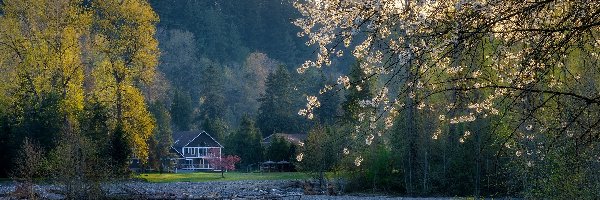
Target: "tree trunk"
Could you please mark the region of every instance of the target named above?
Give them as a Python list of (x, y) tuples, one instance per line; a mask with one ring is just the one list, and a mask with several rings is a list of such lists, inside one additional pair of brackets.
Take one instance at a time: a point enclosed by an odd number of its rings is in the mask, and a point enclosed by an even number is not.
[(121, 85), (120, 83), (117, 83), (116, 100), (116, 107), (117, 123), (122, 124), (123, 122), (122, 112), (123, 112), (122, 104), (123, 100), (122, 94)]
[(321, 169), (319, 173), (319, 189), (321, 190), (323, 189), (324, 181), (324, 173), (322, 169)]

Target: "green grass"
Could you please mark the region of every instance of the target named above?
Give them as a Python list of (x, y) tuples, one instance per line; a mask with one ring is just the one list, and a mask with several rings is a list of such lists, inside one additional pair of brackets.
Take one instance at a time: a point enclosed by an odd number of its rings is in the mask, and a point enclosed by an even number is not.
[(284, 180), (303, 179), (307, 179), (310, 177), (304, 173), (296, 172), (283, 172), (261, 173), (251, 173), (229, 172), (225, 172), (225, 178), (221, 178), (221, 173), (215, 172), (197, 172), (195, 173), (170, 173), (160, 174), (156, 173), (144, 174), (136, 175), (136, 178), (139, 178), (149, 182), (155, 182), (159, 183), (164, 182), (196, 182), (219, 181), (227, 181), (250, 180)]

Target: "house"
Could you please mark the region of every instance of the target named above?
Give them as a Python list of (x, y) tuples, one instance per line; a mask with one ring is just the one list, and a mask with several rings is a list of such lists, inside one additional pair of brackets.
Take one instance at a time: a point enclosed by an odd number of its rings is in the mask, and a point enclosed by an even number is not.
[(221, 154), (223, 146), (205, 131), (184, 131), (182, 132), (173, 132), (173, 144), (170, 150), (177, 156), (171, 160), (173, 160), (175, 165), (175, 171), (180, 170), (215, 170), (209, 163), (208, 160), (212, 158), (221, 158)]

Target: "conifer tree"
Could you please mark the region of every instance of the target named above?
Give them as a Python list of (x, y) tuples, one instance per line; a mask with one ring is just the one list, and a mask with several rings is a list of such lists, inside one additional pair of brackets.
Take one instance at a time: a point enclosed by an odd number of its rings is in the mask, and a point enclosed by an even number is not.
[(170, 111), (172, 119), (173, 125), (175, 125), (174, 129), (181, 131), (189, 131), (191, 128), (193, 117), (193, 109), (191, 99), (189, 95), (180, 91), (176, 91), (173, 98), (173, 101), (171, 105), (171, 111)]
[(228, 140), (229, 145), (227, 149), (231, 155), (239, 155), (241, 159), (240, 166), (248, 166), (262, 161), (262, 156), (263, 150), (261, 144), (261, 140), (262, 138), (259, 132), (258, 128), (255, 127), (255, 122), (248, 116), (244, 116), (242, 119), (239, 130), (231, 135)]
[(293, 127), (296, 117), (296, 116), (292, 109), (293, 105), (292, 92), (294, 89), (291, 82), (291, 78), (289, 73), (282, 65), (277, 70), (269, 75), (265, 84), (266, 88), (265, 94), (260, 97), (259, 101), (261, 104), (259, 108), (258, 124), (264, 137), (274, 133), (295, 131), (295, 127)]
[(367, 108), (362, 107), (359, 103), (362, 100), (369, 100), (373, 98), (374, 94), (373, 88), (375, 81), (373, 77), (367, 77), (363, 70), (362, 70), (360, 66), (362, 61), (358, 61), (352, 65), (349, 78), (352, 83), (353, 87), (348, 89), (345, 97), (346, 97), (345, 101), (342, 104), (342, 108), (344, 112), (343, 119), (344, 122), (354, 123), (359, 121), (359, 114), (368, 112)]

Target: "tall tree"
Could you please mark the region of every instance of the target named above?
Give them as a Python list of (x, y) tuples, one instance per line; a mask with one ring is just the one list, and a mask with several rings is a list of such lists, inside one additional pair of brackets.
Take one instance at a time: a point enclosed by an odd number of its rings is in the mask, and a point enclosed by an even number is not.
[(361, 121), (365, 118), (364, 116), (370, 113), (369, 107), (360, 104), (361, 101), (369, 101), (375, 96), (373, 87), (375, 87), (375, 81), (373, 77), (368, 77), (366, 73), (362, 70), (360, 61), (358, 61), (352, 65), (351, 71), (349, 77), (341, 77), (338, 81), (339, 84), (348, 84), (349, 88), (352, 84), (352, 87), (348, 89), (345, 97), (345, 101), (342, 104), (342, 108), (344, 112), (343, 117), (343, 121), (347, 123), (353, 123)]
[[(320, 124), (327, 125), (333, 125), (340, 121), (343, 116), (342, 103), (343, 97), (341, 92), (336, 92), (334, 93), (327, 93), (322, 95), (320, 99), (321, 106), (315, 111), (315, 113)], [(329, 85), (333, 84), (331, 80), (323, 77), (320, 85)]]
[(181, 131), (186, 131), (190, 130), (193, 120), (193, 111), (192, 102), (190, 96), (186, 93), (180, 91), (176, 91), (174, 95), (173, 100), (170, 111), (172, 118), (173, 125), (175, 125), (174, 129)]
[(258, 99), (265, 93), (266, 87), (266, 82), (268, 75), (277, 69), (278, 65), (278, 61), (274, 60), (270, 58), (264, 53), (255, 52), (250, 54), (249, 54), (244, 63), (243, 66), (241, 77), (242, 82), (239, 83), (242, 90), (243, 97), (246, 98), (241, 102), (247, 107), (246, 109), (248, 114), (257, 113), (260, 105)]
[[(155, 26), (158, 21), (158, 16), (154, 12), (147, 1), (141, 0), (110, 0), (106, 1), (93, 1), (92, 6), (94, 17), (92, 28), (94, 47), (97, 54), (97, 66), (94, 72), (95, 80), (97, 86), (94, 92), (102, 102), (107, 102), (115, 116), (111, 120), (112, 126), (117, 128), (115, 133), (123, 133), (123, 137), (134, 151), (135, 155), (143, 160), (148, 157), (148, 147), (146, 142), (153, 132), (154, 122), (138, 87), (138, 83), (150, 81), (154, 76), (155, 70), (158, 60), (158, 44), (154, 36), (155, 32)], [(122, 138), (118, 136), (114, 138)]]
[(201, 114), (202, 119), (223, 119), (224, 115), (225, 108), (225, 87), (224, 89), (225, 82), (224, 69), (216, 63), (211, 62), (206, 66), (202, 73), (203, 77), (202, 83), (202, 96), (200, 102)]
[(333, 127), (316, 126), (308, 133), (308, 137), (302, 148), (303, 157), (298, 165), (301, 170), (310, 173), (318, 178), (321, 186), (325, 186), (325, 173), (333, 169), (341, 157), (343, 150), (344, 139), (339, 137), (339, 135)]
[(158, 29), (157, 34), (157, 38), (159, 42), (159, 47), (161, 51), (159, 70), (164, 73), (166, 78), (172, 83), (174, 87), (188, 93), (192, 99), (197, 100), (201, 96), (201, 92), (198, 87), (198, 86), (202, 84), (201, 67), (205, 64), (203, 60), (198, 58), (198, 49), (195, 36), (192, 32), (176, 29)]
[(273, 135), (270, 144), (266, 147), (265, 158), (266, 159), (272, 161), (278, 162), (279, 161), (291, 161), (293, 158), (295, 154), (295, 145), (289, 142), (285, 139), (282, 137), (277, 135)]
[(293, 108), (293, 100), (292, 91), (294, 91), (294, 87), (292, 86), (290, 74), (283, 66), (279, 66), (277, 70), (269, 75), (265, 83), (266, 87), (265, 95), (264, 93), (259, 99), (261, 106), (259, 107), (258, 124), (264, 137), (274, 133), (285, 132), (293, 132), (297, 130), (294, 126), (296, 117), (295, 112), (289, 108)]
[(240, 165), (246, 167), (252, 164), (255, 164), (262, 161), (263, 153), (263, 149), (261, 143), (262, 138), (259, 131), (255, 126), (255, 122), (248, 116), (243, 116), (239, 129), (234, 133), (229, 136), (228, 141), (228, 148), (226, 149), (229, 153), (228, 154), (236, 155), (240, 156), (241, 160)]
[[(66, 130), (77, 126), (78, 114), (83, 110), (83, 83), (84, 69), (80, 54), (84, 39), (88, 33), (91, 17), (90, 12), (79, 5), (83, 2), (75, 0), (37, 1), (18, 1), (10, 0), (0, 3), (0, 9), (3, 13), (0, 17), (0, 70), (0, 98), (1, 104), (7, 108), (3, 128), (3, 136), (10, 138), (9, 149), (19, 149), (23, 139), (27, 137), (33, 141), (42, 145), (43, 150), (47, 152), (55, 146), (56, 139)], [(18, 154), (8, 151), (8, 156), (13, 157)], [(12, 162), (7, 158), (8, 163)]]
[[(345, 49), (339, 50), (342, 44), (352, 52), (351, 56), (366, 62), (360, 68), (367, 76), (383, 78), (382, 84), (375, 88), (377, 97), (367, 103), (374, 107), (378, 117), (387, 122), (400, 116), (398, 110), (408, 110), (405, 118), (416, 119), (415, 110), (445, 110), (450, 115), (438, 114), (438, 122), (448, 125), (449, 145), (460, 146), (473, 130), (464, 128), (480, 119), (492, 117), (500, 118), (489, 133), (497, 134), (500, 149), (510, 149), (512, 159), (518, 160), (522, 168), (530, 168), (548, 160), (540, 158), (551, 155), (542, 152), (568, 148), (570, 142), (579, 143), (578, 149), (595, 149), (600, 118), (596, 115), (586, 113), (598, 113), (600, 102), (599, 90), (580, 80), (585, 76), (580, 67), (596, 68), (598, 64), (598, 55), (599, 1), (544, 1), (528, 2), (506, 1), (489, 2), (439, 1), (383, 1), (371, 0), (340, 3), (334, 0), (310, 1), (297, 0), (294, 5), (304, 17), (294, 22), (304, 31), (298, 35), (309, 37), (307, 45), (318, 45), (316, 60), (306, 62), (298, 71), (331, 64), (333, 57), (343, 57)], [(537, 184), (518, 182), (517, 187), (523, 188), (533, 198), (539, 197)], [(552, 173), (528, 171), (523, 174), (538, 179), (543, 176), (546, 181), (556, 178)], [(589, 194), (590, 183), (573, 191), (580, 194)], [(346, 89), (354, 89), (355, 83), (347, 79), (341, 79)], [(413, 122), (407, 122), (406, 127), (413, 134), (419, 131)], [(453, 99), (448, 103), (444, 101), (432, 102), (427, 100), (440, 97)], [(562, 193), (564, 198), (580, 197), (572, 193)], [(586, 133), (578, 137), (571, 137), (573, 132)], [(474, 194), (478, 195), (478, 183), (476, 179)], [(311, 116), (310, 105), (305, 115)], [(587, 166), (585, 171), (599, 168)], [(573, 54), (585, 55), (574, 59)], [(544, 190), (547, 197), (553, 195)], [(450, 180), (447, 184), (458, 185)]]
[(152, 114), (156, 121), (156, 126), (154, 136), (150, 139), (152, 144), (149, 162), (154, 169), (158, 169), (161, 173), (168, 169), (171, 162), (170, 159), (172, 156), (170, 153), (170, 149), (173, 144), (172, 132), (171, 125), (171, 118), (168, 111), (165, 107), (161, 102), (155, 102), (150, 106), (150, 110)]

